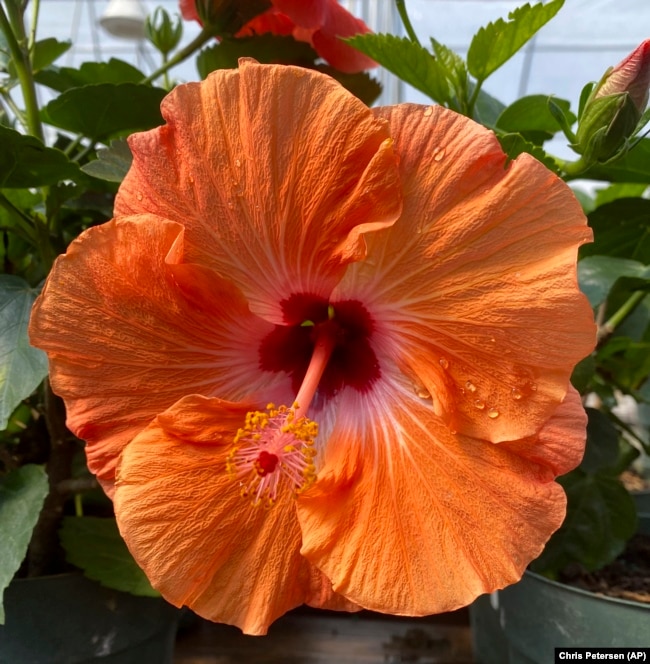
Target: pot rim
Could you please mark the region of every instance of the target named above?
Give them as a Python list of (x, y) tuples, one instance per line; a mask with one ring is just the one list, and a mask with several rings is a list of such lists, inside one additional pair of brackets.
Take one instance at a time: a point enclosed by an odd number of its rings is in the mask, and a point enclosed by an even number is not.
[(600, 593), (590, 591), (557, 581), (548, 578), (540, 574), (527, 570), (522, 578), (527, 577), (535, 582), (544, 583), (557, 588), (562, 591), (572, 593), (589, 598), (595, 599), (599, 599), (616, 604), (620, 604), (638, 609), (645, 608), (650, 612), (650, 602), (643, 602), (608, 596)]

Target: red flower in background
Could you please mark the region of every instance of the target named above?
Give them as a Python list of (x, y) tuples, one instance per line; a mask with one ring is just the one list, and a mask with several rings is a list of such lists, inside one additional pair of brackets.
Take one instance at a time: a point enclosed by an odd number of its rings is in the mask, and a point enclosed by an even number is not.
[[(335, 0), (313, 0), (309, 2), (302, 0), (272, 0), (272, 7), (245, 24), (235, 36), (242, 37), (270, 33), (277, 35), (293, 36), (296, 40), (308, 43), (312, 46), (321, 58), (340, 71), (347, 73), (355, 73), (377, 66), (374, 61), (344, 43), (340, 38), (350, 37), (354, 35), (370, 32), (368, 26), (361, 20), (352, 15)], [(196, 7), (196, 0), (180, 0), (181, 15), (187, 20), (195, 20), (200, 22)]]

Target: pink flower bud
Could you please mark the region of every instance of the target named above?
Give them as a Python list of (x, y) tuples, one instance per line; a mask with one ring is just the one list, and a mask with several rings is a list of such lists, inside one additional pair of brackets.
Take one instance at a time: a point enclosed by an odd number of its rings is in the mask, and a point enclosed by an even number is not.
[(580, 118), (574, 148), (587, 162), (598, 161), (603, 162), (621, 155), (629, 146), (629, 142), (638, 130), (638, 125), (648, 101), (650, 86), (650, 39), (647, 39), (617, 65), (607, 70), (599, 82), (593, 89), (586, 102)]
[(627, 92), (640, 114), (644, 111), (648, 101), (650, 86), (650, 38), (643, 42), (621, 62), (606, 73), (599, 84), (595, 92), (595, 98), (600, 98), (609, 95)]

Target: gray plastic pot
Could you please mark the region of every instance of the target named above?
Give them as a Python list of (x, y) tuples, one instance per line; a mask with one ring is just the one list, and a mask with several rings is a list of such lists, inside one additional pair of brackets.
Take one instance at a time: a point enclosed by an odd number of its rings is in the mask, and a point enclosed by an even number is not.
[(480, 597), (470, 608), (470, 616), (476, 661), (480, 664), (553, 664), (555, 647), (585, 647), (592, 646), (647, 647), (650, 642), (650, 604), (606, 597), (552, 581), (527, 571), (521, 581), (501, 591)]
[(0, 625), (0, 664), (172, 664), (176, 629), (180, 611), (159, 598), (139, 597), (102, 587), (79, 574), (64, 574), (55, 576), (13, 581), (5, 591), (4, 601), (6, 622), (4, 626)]

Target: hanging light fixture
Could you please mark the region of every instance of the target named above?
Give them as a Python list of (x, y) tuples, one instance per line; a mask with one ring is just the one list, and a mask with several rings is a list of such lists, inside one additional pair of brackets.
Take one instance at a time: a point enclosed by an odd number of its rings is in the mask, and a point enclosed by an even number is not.
[(144, 28), (147, 12), (141, 0), (110, 0), (109, 4), (99, 20), (100, 25), (108, 32), (114, 36), (127, 39), (139, 40), (144, 38)]

